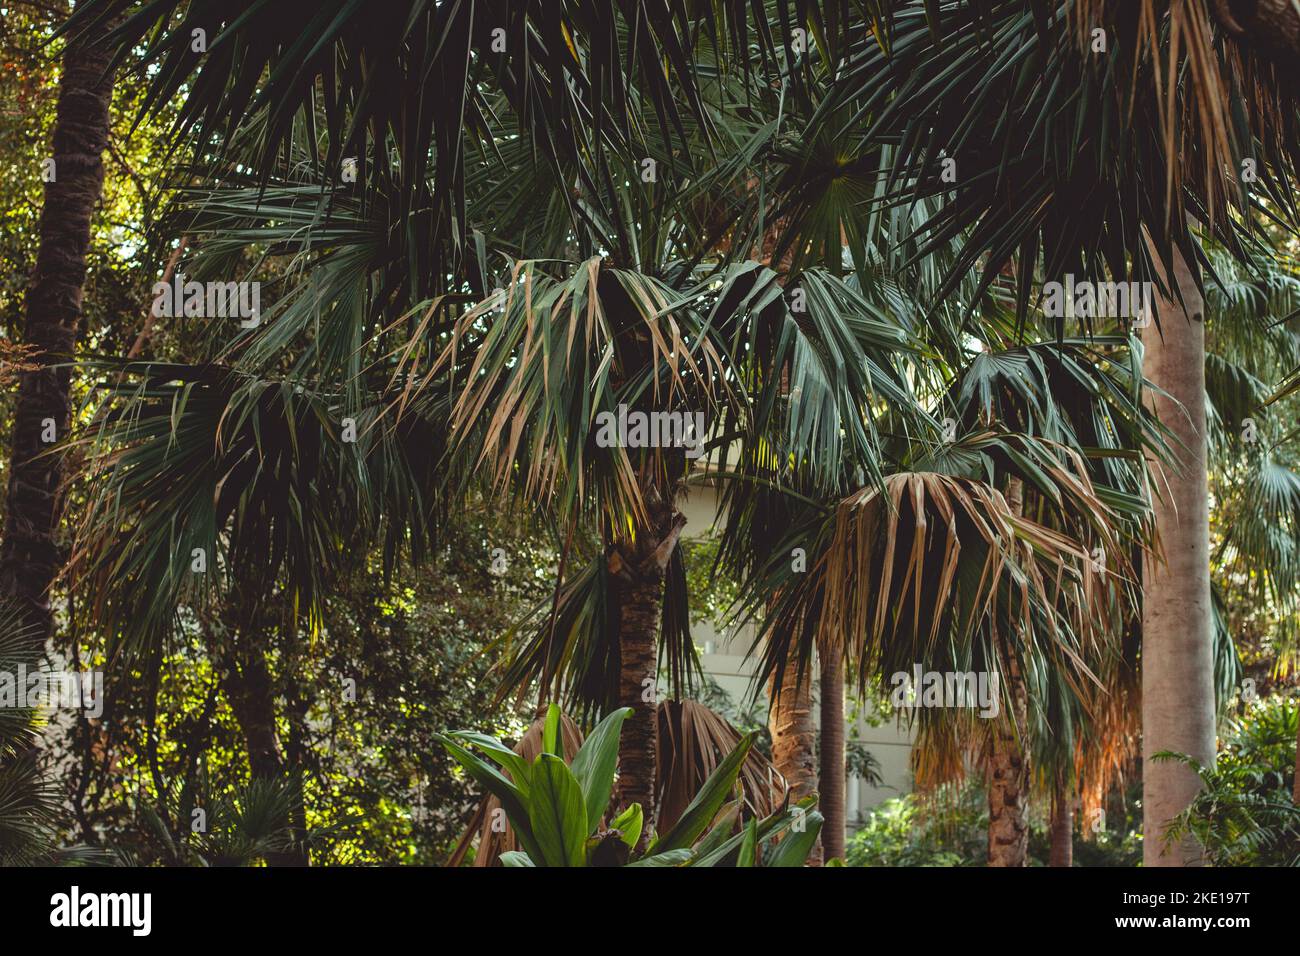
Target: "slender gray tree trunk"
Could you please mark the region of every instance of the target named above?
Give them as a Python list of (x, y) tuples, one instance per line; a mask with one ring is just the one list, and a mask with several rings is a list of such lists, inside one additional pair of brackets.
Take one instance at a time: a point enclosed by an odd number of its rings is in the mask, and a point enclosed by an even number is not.
[(1204, 764), (1212, 765), (1215, 755), (1215, 719), (1210, 591), (1204, 325), (1203, 303), (1187, 263), (1177, 255), (1173, 275), (1186, 307), (1173, 300), (1157, 299), (1157, 324), (1144, 329), (1145, 376), (1167, 394), (1148, 393), (1148, 402), (1172, 433), (1176, 462), (1153, 491), (1156, 527), (1161, 543), (1160, 554), (1145, 559), (1141, 661), (1142, 687), (1144, 858), (1145, 866), (1184, 866), (1201, 864), (1201, 852), (1193, 840), (1167, 845), (1163, 834), (1170, 820), (1188, 806), (1201, 786), (1196, 773), (1176, 761), (1152, 761), (1152, 755), (1165, 750), (1187, 754)]

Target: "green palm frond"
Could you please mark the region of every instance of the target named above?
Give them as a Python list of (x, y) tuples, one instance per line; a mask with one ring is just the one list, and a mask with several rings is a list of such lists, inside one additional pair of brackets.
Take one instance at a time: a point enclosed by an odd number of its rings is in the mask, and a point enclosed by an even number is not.
[(1140, 373), (1140, 362), (1126, 339), (1094, 337), (1090, 340), (1068, 339), (1058, 343), (1036, 344), (979, 353), (957, 377), (946, 398), (964, 431), (985, 423), (1040, 438), (1075, 450), (1088, 460), (1093, 480), (1117, 492), (1141, 496), (1144, 487), (1143, 454), (1160, 461), (1172, 460), (1167, 430), (1141, 400), (1142, 391), (1152, 386)]
[(1267, 595), (1284, 606), (1294, 607), (1300, 584), (1300, 473), (1268, 454), (1260, 454), (1250, 461), (1226, 504), (1223, 536), (1215, 555), (1216, 565), (1236, 570), (1258, 581)]
[[(1034, 3), (1023, 0), (896, 5), (893, 41), (886, 46), (870, 37), (856, 43), (816, 121), (866, 125), (868, 141), (895, 149), (885, 169), (890, 188), (885, 200), (905, 206), (920, 199), (950, 198), (919, 230), (923, 254), (957, 239), (962, 251), (948, 266), (941, 300), (975, 269), (981, 290), (1012, 275), (1021, 319), (1034, 299), (1034, 274), (1058, 278), (1068, 273), (1156, 282), (1169, 271), (1174, 248), (1190, 263), (1200, 259), (1191, 223), (1200, 221), (1235, 258), (1247, 259), (1258, 244), (1249, 229), (1257, 208), (1236, 177), (1248, 157), (1260, 167), (1254, 191), (1267, 197), (1289, 222), (1299, 221), (1288, 187), (1300, 156), (1291, 84), (1270, 81), (1271, 69), (1233, 44), (1215, 44), (1205, 4), (1140, 2)], [(1091, 28), (1104, 29), (1108, 54), (1100, 57), (1090, 51)]]
[[(676, 2), (598, 4), (582, 0), (488, 0), (474, 4), (395, 0), (380, 7), (354, 0), (306, 4), (262, 1), (163, 0), (140, 7), (130, 0), (98, 0), (78, 6), (66, 30), (108, 32), (123, 61), (129, 57), (150, 78), (144, 110), (156, 111), (183, 92), (177, 131), (203, 143), (196, 156), (206, 163), (236, 144), (246, 150), (247, 165), (269, 176), (278, 168), (297, 125), (304, 124), (326, 145), (312, 163), (335, 181), (345, 157), (359, 157), (366, 177), (389, 178), (404, 185), (403, 214), (429, 199), (437, 208), (424, 235), (448, 262), (465, 254), (466, 151), (474, 147), (493, 148), (490, 131), (501, 95), (538, 153), (566, 183), (581, 174), (591, 187), (617, 171), (600, 162), (589, 172), (585, 159), (612, 150), (634, 155), (628, 144), (639, 137), (644, 114), (674, 149), (687, 140), (686, 120), (708, 126), (699, 62), (735, 62), (739, 77), (754, 76), (753, 65), (787, 59), (797, 19), (792, 11), (741, 2), (693, 5)], [(846, 33), (851, 25), (846, 16), (829, 22)], [(201, 30), (205, 49), (196, 54), (194, 30)]]
[(35, 638), (36, 631), (15, 603), (0, 600), (0, 866), (28, 865), (49, 861), (54, 851), (53, 826), (59, 806), (57, 795), (44, 779), (37, 763), (35, 747), (39, 734), (38, 714), (30, 708), (20, 707), (18, 695), (26, 692), (25, 683), (20, 683), (21, 674), (35, 672), (45, 651)]
[(91, 452), (86, 468), (94, 494), (80, 528), (68, 573), (90, 589), (89, 612), (129, 648), (156, 647), (182, 603), (201, 605), (242, 579), (280, 588), (286, 615), (303, 617), (314, 626), (329, 582), (351, 545), (369, 535), (384, 539), (391, 559), (405, 540), (419, 555), (432, 532), (437, 482), (432, 480), (437, 437), (414, 418), (394, 428), (378, 421), (378, 403), (353, 411), (339, 393), (318, 390), (302, 380), (261, 378), (220, 366), (105, 363), (103, 371), (114, 375), (96, 430), (81, 441)]
[(681, 416), (707, 412), (712, 418), (728, 399), (723, 360), (700, 313), (668, 286), (653, 278), (611, 268), (592, 258), (559, 280), (547, 275), (540, 263), (517, 263), (504, 290), (459, 317), (449, 342), (433, 355), (433, 372), (425, 373), (417, 364), (424, 358), (417, 349), (408, 350), (406, 375), (417, 379), (417, 399), (436, 373), (454, 398), (450, 410), (450, 454), (464, 457), (469, 469), (485, 469), (487, 482), (501, 492), (517, 477), (520, 494), (535, 505), (551, 507), (561, 516), (578, 515), (587, 501), (595, 501), (602, 519), (618, 530), (645, 510), (638, 475), (649, 472), (651, 486), (670, 487), (684, 463), (684, 447), (630, 449), (601, 435), (601, 415), (619, 417), (621, 408)]

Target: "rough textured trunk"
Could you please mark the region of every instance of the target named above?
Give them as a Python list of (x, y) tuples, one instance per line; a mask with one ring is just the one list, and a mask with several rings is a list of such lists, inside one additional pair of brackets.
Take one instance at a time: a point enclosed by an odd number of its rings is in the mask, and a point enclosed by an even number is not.
[(640, 803), (644, 816), (642, 843), (647, 842), (654, 825), (656, 814), (656, 769), (658, 757), (657, 682), (658, 630), (662, 613), (663, 580), (637, 580), (623, 589), (619, 621), (620, 665), (619, 701), (621, 705), (632, 708), (632, 713), (624, 723), (620, 740), (618, 791), (620, 807)]
[[(769, 713), (769, 726), (772, 738), (773, 766), (786, 780), (792, 803), (816, 791), (817, 784), (815, 736), (811, 699), (811, 674), (797, 674), (797, 663), (792, 659), (784, 667), (778, 691), (774, 674)], [(822, 861), (822, 848), (819, 840), (808, 860), (809, 865), (820, 865)]]
[(1219, 24), (1229, 35), (1286, 68), (1287, 75), (1294, 78), (1300, 51), (1300, 12), (1292, 0), (1212, 0), (1211, 8)]
[(843, 657), (839, 649), (824, 651), (821, 656), (820, 710), (819, 809), (824, 816), (821, 838), (825, 859), (845, 858), (845, 738)]
[(658, 633), (662, 617), (666, 567), (686, 519), (675, 512), (671, 505), (652, 489), (646, 495), (648, 524), (638, 529), (634, 542), (612, 548), (608, 564), (618, 593), (620, 662), (619, 705), (632, 708), (632, 713), (624, 723), (620, 739), (616, 806), (623, 807), (638, 802), (642, 807), (644, 822), (639, 848), (644, 848), (653, 834), (656, 820), (658, 741), (657, 690)]
[[(52, 629), (49, 589), (63, 561), (57, 533), (62, 510), (63, 466), (59, 455), (50, 455), (50, 425), (57, 442), (65, 440), (70, 424), (70, 369), (64, 364), (74, 354), (81, 311), (92, 217), (100, 200), (104, 176), (102, 156), (108, 142), (110, 102), (113, 82), (107, 48), (74, 41), (65, 49), (53, 139), (54, 180), (46, 182), (36, 265), (26, 301), (24, 339), (37, 352), (35, 369), (23, 372), (19, 380), (13, 430), (6, 516), (0, 555), (0, 593), (16, 598), (35, 630), (33, 635), (43, 646)], [(38, 175), (38, 170), (25, 170), (22, 175)]]
[[(307, 751), (307, 717), (308, 701), (296, 690), (288, 695), (286, 710), (288, 729), (288, 738), (286, 750), (286, 770), (289, 775), (293, 792), (293, 803), (291, 811), (291, 824), (294, 842), (293, 849), (277, 856), (279, 860), (267, 861), (273, 865), (309, 866), (310, 862), (303, 776), (304, 758)], [(290, 662), (290, 673), (298, 673), (296, 658)]]
[(1071, 867), (1073, 858), (1073, 808), (1069, 789), (1062, 783), (1057, 783), (1053, 794), (1051, 811), (1049, 865), (1053, 867)]
[[(1022, 736), (1027, 730), (1027, 694), (1016, 653), (1003, 636), (1002, 656), (1011, 710), (996, 717), (987, 755), (989, 821), (988, 830), (988, 865), (992, 867), (1021, 867), (1026, 865), (1028, 834), (1026, 815), (1029, 769)], [(1012, 479), (1008, 485), (1007, 502), (1013, 513), (1020, 514), (1023, 506), (1023, 484), (1017, 479)]]
[(1028, 831), (1026, 817), (1029, 768), (1021, 737), (1025, 730), (1027, 719), (1027, 699), (1018, 664), (1012, 658), (1007, 670), (1008, 694), (1012, 703), (1012, 713), (996, 717), (988, 758), (988, 796), (989, 810), (988, 847), (988, 865), (996, 867), (1021, 867), (1026, 865)]
[(1177, 256), (1174, 276), (1188, 311), (1173, 300), (1157, 300), (1159, 331), (1153, 323), (1144, 333), (1145, 375), (1166, 394), (1149, 393), (1148, 401), (1173, 436), (1171, 446), (1177, 459), (1153, 494), (1156, 527), (1161, 543), (1161, 554), (1147, 560), (1144, 570), (1143, 633), (1141, 651), (1143, 752), (1144, 861), (1146, 866), (1199, 865), (1202, 855), (1193, 840), (1167, 845), (1163, 835), (1169, 821), (1188, 806), (1201, 786), (1197, 774), (1179, 762), (1151, 760), (1153, 754), (1166, 750), (1187, 754), (1208, 766), (1215, 758), (1215, 722), (1209, 564), (1208, 499), (1203, 305), (1186, 262)]

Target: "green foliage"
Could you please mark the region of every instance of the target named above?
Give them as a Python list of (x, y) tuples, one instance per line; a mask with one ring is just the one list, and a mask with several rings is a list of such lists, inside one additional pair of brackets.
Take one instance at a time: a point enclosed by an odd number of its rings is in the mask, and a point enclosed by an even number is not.
[[(988, 808), (986, 790), (981, 784), (970, 782), (961, 785), (946, 784), (927, 794), (914, 793), (888, 800), (869, 812), (862, 826), (848, 841), (846, 865), (873, 867), (907, 866), (922, 867), (984, 867), (987, 857)], [(1073, 845), (1076, 866), (1135, 866), (1141, 861), (1140, 820), (1124, 808), (1112, 808), (1105, 816), (1107, 825), (1083, 838), (1083, 821), (1078, 821)], [(1048, 858), (1049, 840), (1047, 822), (1041, 814), (1030, 814), (1029, 866), (1044, 866)]]
[[(823, 820), (810, 798), (793, 807), (784, 806), (763, 820), (752, 817), (736, 832), (742, 816), (737, 779), (754, 740), (750, 734), (719, 764), (672, 827), (641, 852), (636, 849), (641, 835), (642, 808), (635, 803), (609, 819), (609, 802), (613, 786), (621, 726), (631, 708), (612, 710), (588, 735), (570, 764), (550, 751), (557, 749), (560, 709), (553, 703), (547, 710), (542, 752), (530, 763), (499, 741), (478, 733), (461, 731), (439, 738), (446, 749), (472, 779), (499, 799), (524, 850), (507, 852), (500, 857), (503, 866), (751, 866), (790, 867), (803, 865), (817, 838)], [(461, 742), (487, 755), (493, 763), (482, 760)]]
[(1187, 810), (1175, 817), (1166, 832), (1166, 839), (1179, 840), (1191, 834), (1205, 849), (1212, 864), (1220, 866), (1300, 866), (1300, 807), (1293, 798), (1299, 704), (1276, 695), (1249, 705), (1240, 717), (1230, 719), (1223, 735), (1224, 743), (1213, 767), (1205, 767), (1187, 755), (1163, 752), (1154, 756), (1158, 760), (1176, 760), (1197, 771), (1203, 787)]
[(987, 810), (983, 803), (983, 789), (971, 786), (961, 789), (946, 787), (928, 799), (914, 793), (888, 800), (870, 811), (864, 824), (851, 838), (847, 847), (846, 865), (852, 866), (981, 866), (986, 854)]
[[(173, 832), (162, 815), (148, 804), (139, 808), (144, 830), (152, 833), (164, 850), (163, 861), (169, 865), (196, 866), (249, 866), (300, 850), (301, 835), (295, 832), (293, 819), (301, 790), (296, 781), (256, 779), (228, 794), (215, 797), (204, 807), (186, 806), (186, 795), (176, 793), (172, 808), (180, 825), (180, 832)], [(124, 853), (122, 862), (138, 865), (139, 861)]]
[(30, 628), (24, 625), (21, 610), (8, 600), (0, 603), (0, 681), (4, 682), (6, 699), (0, 701), (0, 867), (48, 860), (55, 847), (53, 827), (57, 805), (55, 796), (35, 761), (39, 716), (33, 709), (16, 707), (17, 699), (11, 695), (26, 691), (19, 683), (19, 666), (31, 673), (40, 663), (40, 649), (34, 644)]
[[(80, 0), (71, 30), (109, 31), (123, 59), (105, 199), (96, 220), (85, 303), (87, 352), (124, 356), (166, 249), (190, 236), (181, 269), (194, 278), (258, 277), (277, 294), (257, 332), (179, 321), (155, 325), (140, 364), (98, 359), (74, 370), (74, 391), (104, 410), (70, 510), (88, 517), (71, 577), (76, 641), (101, 664), (125, 641), (151, 653), (118, 667), (103, 725), (80, 721), (55, 756), (75, 780), (69, 831), (121, 842), (145, 862), (180, 860), (174, 838), (195, 800), (259, 808), (239, 845), (206, 848), (203, 860), (272, 854), (273, 793), (249, 794), (244, 735), (225, 684), (233, 649), (264, 663), (286, 762), (303, 779), (300, 810), (321, 862), (436, 862), (482, 786), (500, 795), (530, 844), (504, 865), (609, 863), (638, 843), (640, 807), (606, 821), (618, 727), (604, 723), (570, 767), (558, 757), (553, 723), (540, 758), (526, 766), (488, 736), (448, 738), (469, 780), (435, 747), (430, 727), (479, 726), (508, 738), (517, 717), (500, 699), (551, 681), (582, 712), (618, 713), (606, 550), (643, 504), (639, 475), (660, 473), (673, 495), (697, 475), (679, 458), (597, 448), (594, 415), (622, 403), (711, 410), (728, 528), (723, 542), (680, 547), (668, 564), (662, 647), (671, 678), (691, 674), (690, 614), (717, 622), (743, 591), (757, 621), (789, 585), (794, 547), (823, 571), (836, 505), (908, 470), (953, 493), (927, 499), (893, 553), (864, 525), (859, 554), (899, 571), (961, 513), (943, 562), (919, 562), (930, 589), (910, 610), (946, 610), (1008, 533), (982, 547), (972, 523), (1019, 529), (1014, 574), (1037, 573), (1047, 531), (1078, 531), (1080, 554), (1059, 557), (1026, 613), (1045, 626), (1078, 595), (1051, 582), (1079, 577), (1094, 539), (1143, 511), (1140, 445), (1160, 445), (1139, 403), (1139, 355), (1126, 336), (1043, 344), (1029, 310), (1038, 279), (1069, 271), (1150, 277), (1177, 246), (1193, 259), (1192, 220), (1217, 228), (1228, 256), (1244, 261), (1254, 200), (1223, 177), (1184, 176), (1161, 134), (1165, 107), (1186, 112), (1184, 151), (1223, 171), (1256, 146), (1275, 211), (1296, 218), (1277, 183), (1294, 173), (1294, 127), (1259, 129), (1259, 118), (1288, 115), (1257, 82), (1214, 89), (1223, 61), (1216, 46), (1164, 97), (1152, 97), (1152, 65), (1116, 3), (1088, 2), (1117, 42), (1118, 70), (1079, 50), (1066, 12), (1086, 4), (1007, 0), (849, 5), (479, 0), (478, 4), (322, 0), (304, 16), (263, 0)], [(1280, 645), (1297, 570), (1295, 461), (1273, 447), (1216, 485), (1225, 599), (1221, 651), (1249, 624)], [(51, 61), (7, 32), (3, 99), (33, 114), (0, 130), (9, 163), (0, 256), (0, 318), (13, 329), (34, 251), (39, 162), (54, 108)], [(638, 865), (802, 863), (804, 833), (772, 846), (769, 820), (742, 819), (724, 775)], [(929, 810), (904, 801), (863, 830), (861, 858), (968, 863), (982, 858), (982, 845), (944, 842)], [(1277, 377), (1225, 342), (1207, 362), (1214, 423), (1228, 438)], [(479, 503), (485, 479), (541, 521), (557, 542), (516, 538), (505, 578), (482, 571), (513, 517), (444, 523), (446, 504)], [(944, 632), (926, 646), (891, 633), (887, 657), (984, 663)], [(1065, 633), (1024, 670), (1064, 682), (1087, 633)], [(1254, 310), (1285, 292), (1218, 267), (1231, 286), (1219, 306)], [(996, 505), (996, 478), (1022, 471), (1041, 527)], [(748, 746), (763, 749), (767, 722), (758, 707), (737, 716)], [(812, 647), (787, 635), (765, 659), (765, 670)], [(960, 442), (936, 442), (938, 415), (954, 412), (964, 429)], [(5, 12), (44, 42), (51, 13)], [(1075, 452), (1097, 492), (1068, 500)], [(968, 807), (944, 825), (975, 840), (979, 808)], [(209, 548), (209, 575), (197, 582), (187, 568), (191, 547)], [(970, 437), (991, 418), (1031, 436)], [(955, 161), (962, 202), (937, 174), (939, 156)], [(814, 592), (785, 630), (819, 624)], [(1208, 118), (1235, 134), (1228, 144), (1196, 139)], [(1234, 655), (1219, 654), (1218, 690), (1235, 684)], [(1283, 370), (1297, 365), (1294, 342), (1272, 335)], [(208, 24), (209, 51), (193, 56), (190, 26)], [(339, 446), (343, 416), (357, 418), (358, 443)], [(351, 154), (362, 175), (341, 185), (339, 163)], [(849, 742), (850, 766), (870, 772), (870, 756)], [(791, 31), (808, 27), (812, 42), (795, 54)], [(1177, 37), (1202, 5), (1184, 4)]]
[[(450, 773), (453, 763), (432, 737), (436, 727), (479, 724), (502, 736), (516, 735), (522, 725), (511, 703), (498, 704), (492, 657), (482, 646), (542, 598), (555, 557), (547, 538), (522, 532), (511, 520), (486, 508), (466, 508), (444, 530), (437, 572), (401, 570), (384, 582), (377, 554), (362, 555), (329, 589), (321, 629), (309, 638), (272, 626), (254, 636), (268, 669), (285, 765), (303, 779), (302, 804), (313, 864), (437, 864), (444, 861), (478, 801), (465, 780)], [(190, 808), (234, 797), (249, 781), (246, 740), (229, 700), (223, 666), (241, 635), (206, 632), (186, 610), (155, 667), (105, 667), (108, 707), (100, 724), (77, 720), (51, 738), (50, 758), (61, 770), (73, 803), (61, 821), (66, 839), (112, 846), (146, 865), (172, 858), (156, 829), (141, 826), (138, 807), (151, 806), (173, 833), (187, 832)], [(102, 668), (106, 651), (93, 639), (82, 655)], [(492, 555), (499, 547), (505, 555), (504, 571), (493, 572)]]

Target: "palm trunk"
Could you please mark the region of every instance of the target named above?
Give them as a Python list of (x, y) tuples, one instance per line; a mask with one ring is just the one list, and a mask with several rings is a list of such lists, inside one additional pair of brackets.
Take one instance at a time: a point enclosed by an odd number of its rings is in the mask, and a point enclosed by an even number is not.
[[(814, 729), (811, 700), (811, 679), (808, 673), (799, 676), (796, 660), (789, 660), (783, 669), (779, 691), (773, 677), (769, 717), (769, 726), (772, 738), (773, 765), (787, 782), (790, 802), (795, 802), (815, 792), (817, 784)], [(808, 860), (809, 865), (820, 865), (823, 859), (820, 838)]]
[[(1011, 712), (996, 717), (987, 758), (989, 821), (987, 838), (989, 867), (1022, 867), (1026, 865), (1028, 834), (1026, 818), (1026, 800), (1029, 780), (1028, 761), (1022, 736), (1027, 732), (1027, 694), (1015, 649), (1003, 641), (1003, 655)], [(1008, 484), (1007, 503), (1013, 513), (1020, 514), (1023, 506), (1023, 486), (1020, 480), (1012, 479)]]
[(1027, 702), (1024, 684), (1020, 675), (1018, 663), (1010, 659), (1007, 676), (1013, 712), (996, 718), (988, 761), (989, 787), (988, 865), (992, 867), (1022, 867), (1026, 865), (1028, 829), (1026, 819), (1028, 780), (1028, 762), (1021, 737), (1027, 725)]
[(305, 704), (292, 699), (286, 713), (290, 731), (288, 754), (281, 743), (276, 708), (277, 685), (267, 661), (265, 649), (269, 643), (266, 627), (255, 598), (248, 597), (248, 585), (237, 586), (232, 598), (233, 606), (224, 609), (219, 633), (205, 619), (201, 619), (209, 651), (218, 671), (220, 686), (244, 739), (251, 779), (290, 780), (295, 799), (288, 826), (294, 833), (297, 846), (266, 854), (266, 864), (273, 867), (308, 866), (309, 862), (305, 839), (306, 825), (300, 777), (302, 745), (301, 735), (294, 737), (305, 716)]
[(7, 506), (0, 556), (0, 594), (15, 597), (33, 627), (33, 639), (43, 647), (53, 628), (49, 589), (63, 562), (57, 534), (62, 510), (63, 461), (50, 453), (48, 424), (53, 422), (55, 439), (64, 441), (70, 424), (70, 370), (65, 363), (75, 352), (81, 310), (92, 217), (101, 197), (104, 175), (102, 154), (108, 144), (110, 103), (113, 84), (109, 48), (74, 39), (64, 51), (53, 143), (54, 179), (46, 183), (35, 272), (26, 301), (24, 341), (37, 351), (37, 369), (23, 372), (19, 381), (12, 439)]
[(1058, 782), (1054, 790), (1051, 809), (1049, 865), (1053, 867), (1072, 867), (1073, 851), (1073, 809), (1069, 789), (1064, 783)]
[(844, 676), (842, 652), (838, 649), (824, 651), (821, 656), (820, 715), (819, 808), (824, 818), (821, 836), (824, 854), (827, 859), (844, 858), (846, 850), (845, 841), (845, 734), (844, 711)]
[(222, 634), (210, 638), (209, 650), (219, 671), (220, 685), (245, 741), (251, 778), (266, 778), (277, 779), (283, 775), (285, 767), (277, 729), (274, 681), (260, 645), (262, 635), (249, 626), (246, 618), (237, 626), (224, 625)]
[(623, 726), (620, 741), (616, 806), (625, 807), (635, 802), (641, 805), (644, 822), (638, 849), (644, 849), (653, 835), (657, 813), (657, 788), (658, 736), (657, 691), (658, 633), (662, 618), (666, 567), (686, 520), (652, 489), (645, 494), (649, 523), (639, 529), (630, 547), (616, 546), (611, 550), (609, 564), (618, 597), (619, 644), (620, 652), (619, 704), (633, 710)]
[(1164, 472), (1165, 486), (1157, 486), (1153, 506), (1162, 555), (1146, 560), (1141, 654), (1143, 747), (1144, 862), (1146, 866), (1200, 865), (1202, 853), (1192, 839), (1167, 846), (1163, 834), (1170, 820), (1189, 805), (1201, 787), (1197, 773), (1179, 762), (1152, 760), (1154, 754), (1167, 750), (1187, 754), (1209, 767), (1215, 758), (1215, 721), (1209, 565), (1208, 500), (1203, 303), (1186, 262), (1176, 254), (1174, 277), (1187, 308), (1165, 298), (1157, 302), (1160, 329), (1153, 324), (1144, 334), (1146, 376), (1167, 395), (1152, 391), (1147, 399), (1171, 434), (1176, 464)]
[[(294, 844), (289, 851), (279, 855), (281, 865), (310, 866), (303, 773), (307, 748), (307, 715), (308, 703), (297, 690), (295, 683), (286, 705), (288, 736), (286, 751), (286, 770), (290, 777), (293, 790), (293, 802), (290, 815)], [(298, 661), (294, 657), (290, 666)]]
[[(1295, 775), (1293, 783), (1293, 802), (1300, 806), (1300, 714), (1298, 714), (1297, 729), (1297, 749), (1295, 765)], [(1300, 699), (1297, 702), (1297, 710), (1300, 711)]]
[(648, 841), (656, 819), (656, 770), (658, 758), (657, 680), (658, 630), (661, 618), (664, 582), (662, 578), (636, 581), (623, 588), (619, 620), (620, 666), (619, 703), (633, 710), (623, 725), (620, 740), (618, 790), (620, 807), (640, 803), (644, 818), (641, 849)]

